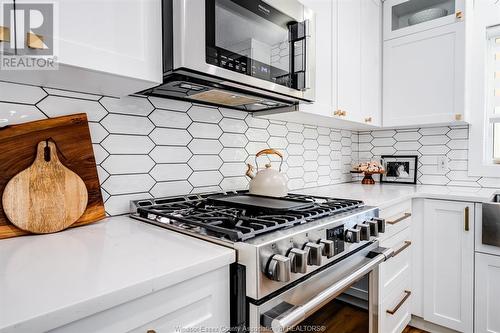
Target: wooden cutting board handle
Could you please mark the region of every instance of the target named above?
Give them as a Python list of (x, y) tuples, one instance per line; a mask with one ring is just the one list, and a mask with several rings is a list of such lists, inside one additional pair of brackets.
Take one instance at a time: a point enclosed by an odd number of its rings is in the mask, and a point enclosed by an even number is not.
[(55, 232), (65, 229), (78, 220), (85, 210), (88, 202), (88, 193), (84, 182), (78, 175), (63, 165), (59, 160), (55, 143), (49, 140), (37, 143), (37, 155), (32, 165), (19, 173), (10, 180), (5, 188), (2, 199), (3, 207), (5, 214), (10, 221), (20, 229), (34, 233), (42, 234)]

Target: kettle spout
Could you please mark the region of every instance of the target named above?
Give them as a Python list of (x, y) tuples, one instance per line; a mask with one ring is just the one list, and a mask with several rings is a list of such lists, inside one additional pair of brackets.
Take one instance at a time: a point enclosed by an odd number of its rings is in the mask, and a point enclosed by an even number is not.
[(247, 166), (246, 176), (247, 176), (251, 179), (253, 179), (255, 177), (254, 168), (251, 164), (248, 163)]

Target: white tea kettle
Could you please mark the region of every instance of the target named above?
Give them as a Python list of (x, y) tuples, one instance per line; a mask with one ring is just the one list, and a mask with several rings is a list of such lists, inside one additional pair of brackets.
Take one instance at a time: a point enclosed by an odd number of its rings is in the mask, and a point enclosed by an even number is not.
[[(248, 168), (246, 174), (250, 178), (249, 193), (257, 195), (276, 197), (283, 197), (288, 194), (287, 179), (281, 172), (281, 168), (283, 161), (283, 154), (274, 149), (264, 149), (256, 154), (255, 161), (257, 168), (257, 174), (254, 173), (254, 168), (251, 164), (247, 164)], [(270, 155), (272, 154), (279, 156), (281, 160), (279, 171), (272, 169), (270, 164), (266, 164), (264, 169), (259, 171), (259, 168), (257, 160), (260, 155)]]

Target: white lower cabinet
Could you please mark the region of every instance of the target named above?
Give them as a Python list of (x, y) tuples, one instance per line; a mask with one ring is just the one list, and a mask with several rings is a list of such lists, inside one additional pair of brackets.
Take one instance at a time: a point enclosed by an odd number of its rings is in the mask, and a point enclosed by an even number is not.
[(423, 314), (425, 320), (460, 332), (473, 332), (473, 299), (474, 277), (474, 203), (456, 202), (437, 200), (424, 200), (423, 229)]
[(475, 333), (500, 333), (500, 256), (496, 256), (479, 253), (476, 253), (475, 258)]
[(388, 239), (381, 242), (382, 247), (392, 248), (396, 249), (395, 255), (387, 261), (381, 264), (379, 270), (379, 297), (380, 303), (379, 310), (379, 332), (390, 333), (399, 333), (403, 331), (411, 319), (411, 237), (410, 228), (409, 227)]
[(171, 332), (180, 332), (186, 329), (213, 329), (213, 331), (222, 332), (221, 328), (229, 328), (229, 265), (216, 270), (158, 291), (140, 298), (117, 306), (96, 314), (76, 321), (50, 331), (52, 333), (85, 333), (90, 332), (95, 333), (154, 332), (158, 333)]

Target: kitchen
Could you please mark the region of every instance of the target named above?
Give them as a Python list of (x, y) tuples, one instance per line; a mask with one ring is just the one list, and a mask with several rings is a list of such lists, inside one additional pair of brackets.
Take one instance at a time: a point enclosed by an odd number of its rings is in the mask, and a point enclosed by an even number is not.
[(299, 330), (329, 332), (500, 332), (500, 103), (500, 63), (500, 5), (494, 0), (164, 0), (84, 1), (0, 0), (0, 227), (0, 332), (219, 332), (253, 330), (279, 332)]

